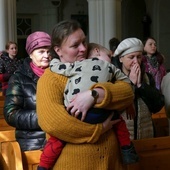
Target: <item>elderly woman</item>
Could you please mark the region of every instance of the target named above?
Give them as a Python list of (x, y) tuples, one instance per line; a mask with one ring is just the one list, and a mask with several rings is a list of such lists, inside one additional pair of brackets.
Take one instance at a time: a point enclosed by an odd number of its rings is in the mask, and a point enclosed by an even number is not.
[(22, 151), (33, 150), (42, 148), (45, 142), (45, 133), (43, 132), (38, 124), (36, 109), (36, 89), (38, 80), (44, 72), (44, 71), (49, 65), (50, 58), (49, 57), (49, 48), (51, 44), (51, 38), (47, 33), (38, 31), (31, 34), (27, 37), (26, 46), (26, 50), (29, 55), (29, 57), (25, 59), (23, 64), (11, 77), (9, 81), (9, 86), (7, 90), (6, 95), (4, 110), (4, 115), (6, 120), (8, 124), (16, 128), (16, 139), (19, 143)]
[(131, 81), (132, 85), (134, 86), (135, 92), (135, 98), (134, 102), (136, 113), (136, 117), (132, 120), (127, 119), (126, 114), (125, 112), (123, 115), (130, 133), (131, 139), (137, 139), (150, 138), (154, 137), (154, 131), (151, 114), (154, 113), (158, 112), (164, 105), (164, 96), (156, 89), (155, 84), (153, 78), (149, 73), (145, 73), (144, 68), (142, 61), (143, 44), (142, 43), (139, 39), (135, 38), (128, 38), (120, 42), (114, 54), (113, 64), (114, 64), (119, 68), (121, 69), (123, 73), (127, 75)]

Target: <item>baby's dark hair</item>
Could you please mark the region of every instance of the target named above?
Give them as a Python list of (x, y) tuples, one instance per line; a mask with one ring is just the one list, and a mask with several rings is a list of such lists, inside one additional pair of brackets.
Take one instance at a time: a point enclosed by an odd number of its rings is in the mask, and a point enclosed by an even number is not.
[(117, 47), (120, 43), (119, 39), (118, 39), (115, 37), (114, 37), (110, 39), (109, 42), (109, 46), (110, 50), (114, 53), (114, 51), (115, 51)]

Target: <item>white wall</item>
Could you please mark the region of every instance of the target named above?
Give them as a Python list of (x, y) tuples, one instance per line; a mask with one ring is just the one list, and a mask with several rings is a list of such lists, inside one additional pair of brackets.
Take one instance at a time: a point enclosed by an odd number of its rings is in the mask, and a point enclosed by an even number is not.
[[(59, 20), (66, 19), (70, 19), (72, 14), (83, 14), (88, 15), (88, 4), (87, 0), (61, 0), (62, 4), (59, 8), (56, 7), (57, 6), (52, 5), (51, 0), (17, 0), (17, 15), (27, 16), (31, 16), (33, 20), (32, 29), (32, 31), (38, 30), (42, 30), (46, 31), (50, 34), (54, 24), (56, 24)], [(147, 11), (150, 16), (152, 20), (151, 27), (151, 35), (156, 38), (158, 45), (158, 49), (165, 55), (166, 59), (165, 65), (167, 69), (170, 69), (170, 49), (169, 45), (170, 37), (170, 28), (169, 30), (170, 24), (170, 11), (169, 13), (170, 5), (170, 1), (168, 0), (143, 0), (146, 4)], [(130, 29), (129, 33), (130, 32), (132, 34), (136, 32), (140, 37), (140, 33), (141, 27), (138, 26), (141, 24), (133, 23), (133, 20), (134, 12), (132, 12), (133, 14), (124, 21), (122, 22), (126, 25), (125, 26), (122, 32), (124, 36), (125, 37), (129, 36), (127, 32)], [(136, 13), (140, 9), (136, 9), (135, 13), (135, 17), (137, 15)], [(133, 25), (133, 30), (129, 28), (131, 24), (132, 27)], [(58, 15), (58, 10), (59, 9), (59, 13)], [(128, 14), (123, 14), (126, 15)], [(93, 23), (95, 22), (94, 20)]]
[[(59, 8), (55, 6), (51, 3), (51, 0), (18, 0), (17, 3), (17, 15), (19, 16), (23, 15), (24, 16), (31, 16), (33, 20), (33, 31), (38, 30), (43, 30), (48, 32), (49, 33), (50, 33), (53, 27), (58, 21), (58, 15), (60, 15), (61, 20), (64, 19), (70, 19), (72, 14), (88, 14), (88, 10), (87, 5), (88, 5), (86, 0), (81, 1), (79, 0), (61, 0), (61, 5)], [(60, 11), (60, 13), (57, 12)]]

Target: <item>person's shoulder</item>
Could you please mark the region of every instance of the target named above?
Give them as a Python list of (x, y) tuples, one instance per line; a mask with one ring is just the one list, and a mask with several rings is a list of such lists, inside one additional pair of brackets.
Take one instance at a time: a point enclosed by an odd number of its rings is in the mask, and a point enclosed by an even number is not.
[[(49, 67), (45, 69), (44, 74), (39, 78), (46, 77), (53, 77), (55, 75), (54, 72), (51, 71), (50, 67)], [(58, 75), (57, 73), (56, 75)]]
[(47, 84), (53, 81), (53, 79), (56, 79), (53, 73), (50, 69), (51, 68), (46, 68), (42, 76), (39, 78), (38, 83), (39, 84)]
[(168, 81), (170, 84), (170, 72), (169, 72), (163, 77), (162, 82), (164, 81)]
[(8, 55), (2, 55), (0, 58), (0, 59), (5, 60), (9, 58)]
[(46, 68), (43, 74), (40, 78), (41, 81), (43, 79), (45, 81), (60, 81), (63, 77), (66, 78), (66, 77), (60, 74), (58, 74), (54, 72), (51, 71), (50, 67)]
[(46, 68), (44, 73), (43, 74), (39, 79), (37, 84), (40, 89), (45, 89), (43, 88), (49, 89), (58, 88), (63, 89), (61, 88), (65, 87), (66, 83), (68, 79), (66, 76), (59, 74), (56, 73), (51, 71), (50, 68)]
[(143, 63), (147, 62), (147, 58), (146, 55), (142, 55), (142, 62), (145, 62)]

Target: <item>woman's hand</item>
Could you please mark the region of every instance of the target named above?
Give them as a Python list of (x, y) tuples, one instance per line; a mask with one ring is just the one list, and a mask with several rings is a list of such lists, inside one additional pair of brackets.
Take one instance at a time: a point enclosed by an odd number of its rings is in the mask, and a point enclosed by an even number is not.
[(81, 112), (82, 114), (81, 120), (82, 122), (85, 118), (88, 110), (92, 107), (93, 107), (94, 103), (94, 98), (91, 96), (91, 92), (92, 91), (89, 90), (76, 94), (70, 102), (68, 106), (67, 107), (67, 112), (68, 110), (71, 114), (73, 116), (77, 118), (78, 117)]
[(67, 111), (71, 113), (71, 115), (77, 118), (80, 114), (80, 113), (82, 114), (81, 121), (84, 121), (85, 118), (88, 110), (96, 103), (94, 102), (98, 103), (102, 102), (102, 101), (104, 97), (105, 92), (104, 91), (102, 88), (94, 88), (96, 89), (93, 89), (97, 91), (99, 95), (96, 101), (94, 99), (91, 94), (91, 90), (89, 90), (76, 94), (72, 99), (67, 107)]
[(139, 64), (137, 63), (135, 63), (131, 68), (129, 76), (129, 78), (132, 82), (132, 83), (138, 87), (142, 86), (141, 85), (141, 69)]
[(113, 116), (114, 113), (112, 113), (103, 123), (103, 125), (102, 134), (109, 130), (113, 127), (113, 125), (121, 121), (120, 119), (115, 120), (111, 120)]
[(138, 77), (136, 86), (139, 88), (141, 85), (141, 69), (139, 65), (138, 68), (139, 66), (138, 71)]

